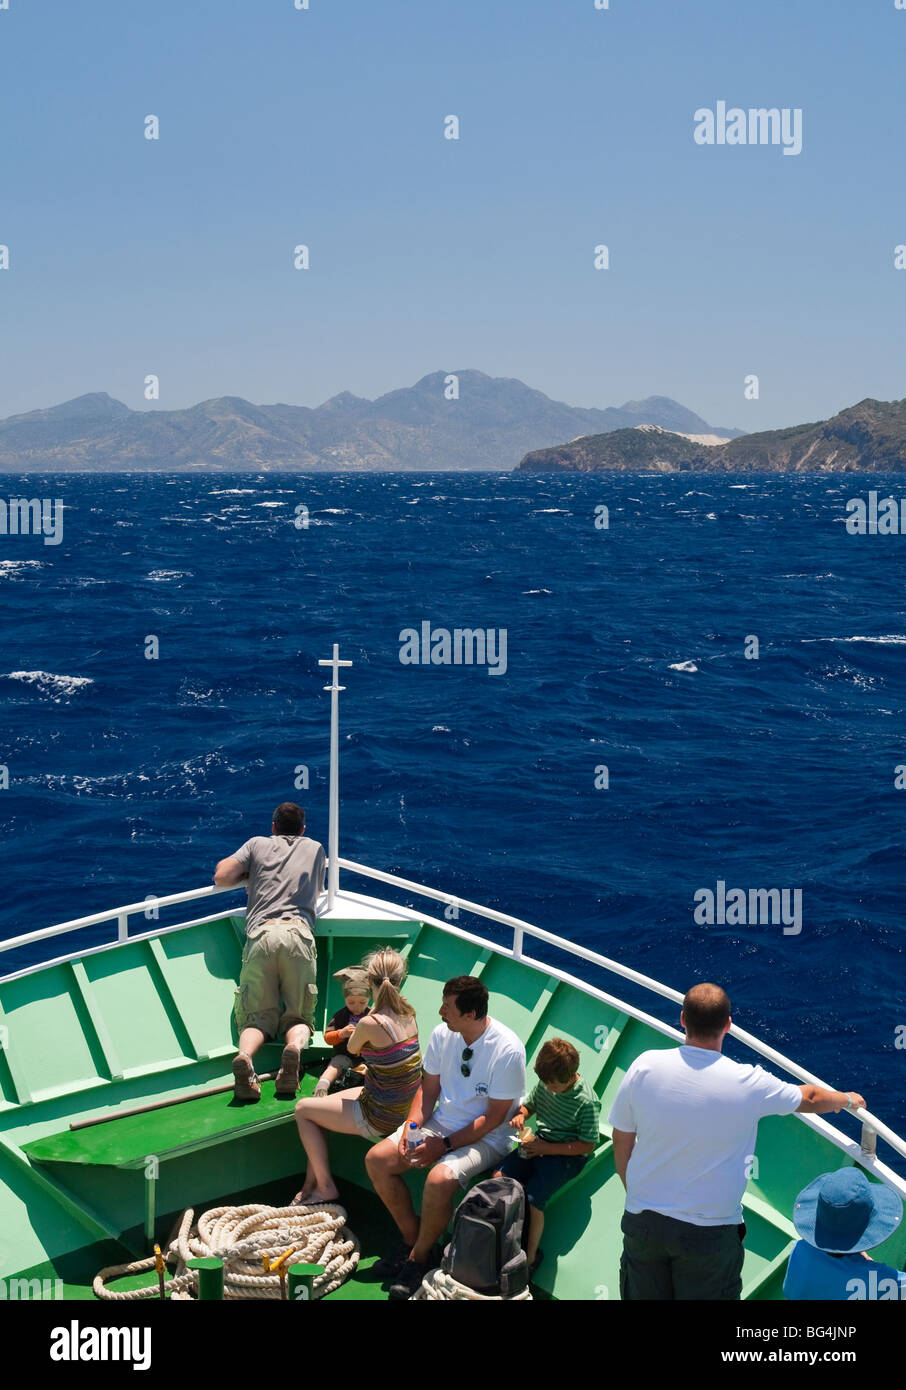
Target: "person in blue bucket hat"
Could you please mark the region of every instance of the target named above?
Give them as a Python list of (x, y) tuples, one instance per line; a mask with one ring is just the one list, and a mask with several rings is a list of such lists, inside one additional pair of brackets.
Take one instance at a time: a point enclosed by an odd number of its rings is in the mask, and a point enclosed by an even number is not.
[(899, 1228), (903, 1215), (903, 1200), (890, 1186), (870, 1182), (859, 1168), (848, 1167), (820, 1176), (803, 1189), (796, 1199), (793, 1221), (800, 1238), (790, 1257), (782, 1292), (788, 1300), (906, 1300), (906, 1273), (871, 1259), (867, 1252), (884, 1241)]

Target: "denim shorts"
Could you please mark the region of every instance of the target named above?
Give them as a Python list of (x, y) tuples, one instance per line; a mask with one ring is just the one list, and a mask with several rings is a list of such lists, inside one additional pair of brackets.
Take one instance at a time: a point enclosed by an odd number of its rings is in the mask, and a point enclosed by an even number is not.
[(500, 1165), (500, 1171), (503, 1175), (515, 1179), (524, 1188), (528, 1204), (543, 1212), (547, 1203), (555, 1193), (582, 1170), (587, 1160), (586, 1155), (540, 1155), (523, 1157), (516, 1149)]

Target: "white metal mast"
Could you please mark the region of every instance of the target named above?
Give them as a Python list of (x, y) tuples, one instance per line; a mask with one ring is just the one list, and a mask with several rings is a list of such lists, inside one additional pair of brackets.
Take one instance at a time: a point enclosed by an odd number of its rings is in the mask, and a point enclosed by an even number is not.
[(339, 796), (338, 755), (338, 694), (347, 687), (338, 684), (338, 667), (350, 667), (353, 663), (348, 660), (340, 660), (338, 654), (338, 644), (334, 644), (332, 659), (320, 659), (318, 665), (332, 667), (333, 683), (323, 689), (331, 693), (330, 763), (328, 871), (328, 911), (333, 909), (338, 890), (339, 870), (338, 826)]

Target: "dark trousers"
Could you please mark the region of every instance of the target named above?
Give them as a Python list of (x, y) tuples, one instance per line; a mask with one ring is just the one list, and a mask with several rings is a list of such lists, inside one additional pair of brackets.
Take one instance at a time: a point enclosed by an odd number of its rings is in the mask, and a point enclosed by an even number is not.
[(624, 1212), (621, 1226), (624, 1238), (620, 1269), (620, 1296), (623, 1301), (649, 1300), (739, 1300), (742, 1288), (741, 1272), (744, 1256), (745, 1225), (699, 1226), (648, 1210), (636, 1214)]

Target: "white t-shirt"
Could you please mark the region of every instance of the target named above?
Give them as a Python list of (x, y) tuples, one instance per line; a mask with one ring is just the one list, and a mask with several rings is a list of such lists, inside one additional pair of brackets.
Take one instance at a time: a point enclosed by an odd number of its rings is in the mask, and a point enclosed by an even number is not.
[(752, 1166), (759, 1118), (767, 1115), (793, 1113), (802, 1102), (801, 1090), (756, 1066), (740, 1064), (715, 1051), (688, 1045), (673, 1049), (645, 1051), (632, 1062), (617, 1093), (608, 1120), (614, 1128), (637, 1135), (628, 1164), (626, 1210), (632, 1214), (650, 1210), (699, 1226), (739, 1224), (743, 1220), (741, 1200)]
[[(511, 1147), (513, 1133), (507, 1122), (519, 1107), (525, 1092), (525, 1048), (515, 1032), (491, 1018), (484, 1032), (473, 1044), (467, 1044), (461, 1035), (453, 1032), (442, 1022), (433, 1032), (423, 1056), (423, 1072), (440, 1077), (440, 1097), (431, 1119), (442, 1134), (453, 1134), (486, 1113), (488, 1099), (508, 1099), (513, 1102), (501, 1125), (487, 1135), (486, 1139), (498, 1153), (503, 1154)], [(462, 1054), (471, 1045), (470, 1074), (467, 1078), (461, 1074)]]

